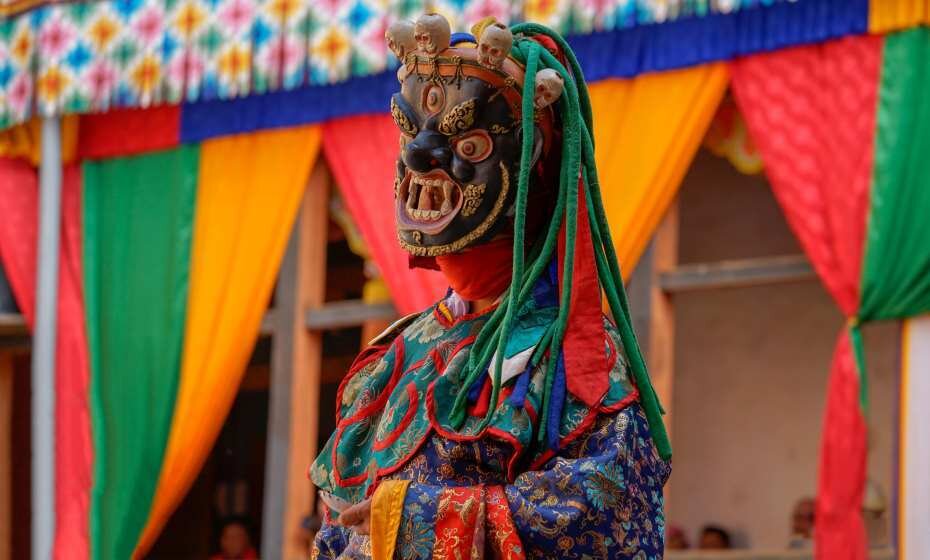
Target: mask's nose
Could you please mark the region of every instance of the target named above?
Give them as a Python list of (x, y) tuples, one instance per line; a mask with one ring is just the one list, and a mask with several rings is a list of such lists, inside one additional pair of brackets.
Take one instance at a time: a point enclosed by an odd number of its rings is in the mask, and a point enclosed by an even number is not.
[(423, 130), (413, 140), (406, 144), (402, 154), (403, 163), (411, 170), (422, 173), (439, 168), (447, 169), (451, 160), (451, 150), (446, 137), (433, 131)]

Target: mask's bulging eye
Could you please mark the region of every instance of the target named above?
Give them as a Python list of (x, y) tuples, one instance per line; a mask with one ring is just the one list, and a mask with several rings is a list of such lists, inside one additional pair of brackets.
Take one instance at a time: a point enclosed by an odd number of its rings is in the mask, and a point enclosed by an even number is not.
[(493, 141), (487, 133), (479, 130), (471, 132), (457, 138), (453, 141), (454, 150), (459, 157), (471, 162), (479, 162), (487, 158), (491, 153), (493, 146)]
[(431, 115), (440, 112), (445, 104), (445, 98), (443, 89), (439, 86), (435, 85), (431, 85), (425, 89), (423, 96), (423, 106), (426, 112)]

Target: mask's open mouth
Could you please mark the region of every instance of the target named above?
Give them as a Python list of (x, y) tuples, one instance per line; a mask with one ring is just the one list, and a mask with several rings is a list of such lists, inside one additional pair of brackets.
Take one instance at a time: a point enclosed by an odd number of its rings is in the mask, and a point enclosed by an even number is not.
[(396, 219), (400, 229), (417, 230), (429, 235), (434, 235), (440, 232), (451, 222), (461, 209), (463, 198), (461, 187), (443, 170), (435, 170), (425, 174), (414, 173), (408, 170), (398, 189), (396, 204)]

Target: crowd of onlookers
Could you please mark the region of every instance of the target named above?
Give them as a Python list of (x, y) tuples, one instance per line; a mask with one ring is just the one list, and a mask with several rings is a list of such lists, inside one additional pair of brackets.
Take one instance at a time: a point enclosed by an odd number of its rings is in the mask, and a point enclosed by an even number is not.
[[(705, 550), (721, 550), (733, 548), (732, 538), (728, 530), (718, 525), (707, 525), (703, 527), (698, 535), (693, 547), (684, 530), (677, 526), (670, 525), (666, 533), (666, 550), (685, 550), (693, 548)], [(786, 547), (793, 549), (801, 549), (813, 547), (814, 527), (815, 503), (812, 498), (802, 498), (794, 506), (791, 516), (791, 534)]]
[[(240, 560), (257, 559), (258, 555), (252, 544), (248, 520), (237, 518), (229, 518), (222, 525), (219, 537), (219, 553), (213, 556), (210, 560)], [(704, 550), (718, 550), (731, 549), (733, 545), (730, 533), (726, 528), (716, 525), (707, 525), (702, 528), (692, 546), (692, 542), (680, 527), (672, 525), (667, 528), (666, 537), (666, 550), (685, 550), (694, 548)], [(815, 502), (810, 498), (803, 498), (796, 503), (791, 513), (791, 535), (787, 543), (788, 548), (796, 549), (813, 547)], [(301, 545), (309, 550), (312, 540), (320, 526), (320, 517), (307, 515), (304, 519), (297, 538), (301, 541)]]

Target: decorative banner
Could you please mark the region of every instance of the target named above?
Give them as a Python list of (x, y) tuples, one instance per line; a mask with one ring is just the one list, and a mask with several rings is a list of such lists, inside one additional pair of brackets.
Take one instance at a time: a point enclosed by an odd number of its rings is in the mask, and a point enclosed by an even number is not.
[(455, 30), (463, 31), (488, 14), (509, 22), (536, 20), (568, 34), (589, 79), (621, 77), (727, 59), (734, 56), (867, 31), (869, 0), (697, 0), (676, 3), (662, 0), (599, 2), (584, 0), (452, 0), (393, 2), (374, 0), (332, 0), (324, 3), (307, 0), (136, 0), (98, 0), (93, 2), (55, 3), (0, 21), (0, 128), (25, 121), (36, 111), (43, 115), (202, 101), (237, 99), (255, 94), (328, 84), (384, 72), (396, 65), (383, 40), (384, 29), (397, 18), (412, 18), (431, 7), (452, 16)]
[(165, 106), (146, 109), (119, 109), (100, 114), (85, 115), (81, 117), (77, 148), (81, 159), (97, 159), (133, 155), (173, 148), (180, 143), (180, 106)]
[(143, 557), (198, 475), (232, 406), (258, 334), (313, 163), (316, 161), (321, 135), (317, 126), (217, 139), (202, 144), (195, 219), (181, 377), (166, 451), (151, 513), (134, 557)]
[(90, 521), (91, 558), (130, 558), (146, 522), (160, 474), (178, 390), (186, 312), (199, 147), (194, 146), (148, 155), (84, 164), (84, 225), (85, 287), (89, 349), (91, 361), (91, 396), (95, 465)]

